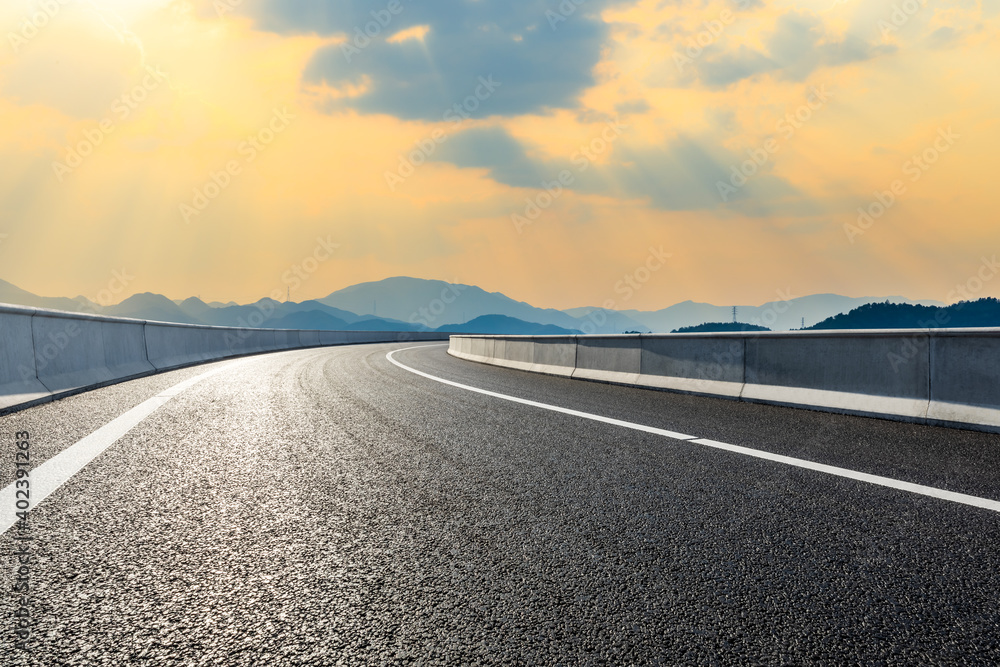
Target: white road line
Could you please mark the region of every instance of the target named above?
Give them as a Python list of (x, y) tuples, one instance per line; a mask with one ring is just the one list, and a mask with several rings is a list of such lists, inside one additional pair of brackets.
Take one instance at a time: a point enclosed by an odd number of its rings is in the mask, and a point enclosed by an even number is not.
[(992, 500), (898, 480), (748, 448), (682, 434), (643, 425), (502, 394), (443, 379), (417, 370), (403, 364), (394, 358), (395, 353), (432, 346), (416, 346), (393, 351), (387, 354), (387, 359), (395, 365), (407, 371), (436, 382), (469, 391), (512, 402), (638, 431), (659, 435), (673, 439), (765, 460), (925, 496), (1000, 512), (1000, 501)]
[[(138, 405), (30, 471), (30, 512), (63, 484), (152, 413), (173, 398), (194, 385), (222, 371), (232, 367), (230, 363), (185, 380)], [(15, 502), (16, 490), (15, 482), (0, 490), (0, 534), (4, 533), (17, 522)]]

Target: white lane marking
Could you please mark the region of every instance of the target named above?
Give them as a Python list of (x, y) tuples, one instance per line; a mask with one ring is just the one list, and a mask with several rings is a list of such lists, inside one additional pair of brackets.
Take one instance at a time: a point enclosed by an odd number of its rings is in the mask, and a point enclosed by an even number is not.
[(697, 436), (692, 436), (605, 417), (515, 397), (486, 390), (465, 385), (436, 377), (411, 368), (402, 364), (393, 358), (394, 353), (398, 352), (426, 347), (436, 347), (441, 345), (428, 345), (401, 349), (388, 353), (387, 358), (390, 362), (410, 372), (441, 383), (474, 392), (509, 401), (604, 423), (638, 430), (678, 440), (695, 440)]
[(433, 346), (418, 346), (396, 350), (387, 354), (387, 359), (396, 366), (422, 377), (447, 385), (496, 398), (630, 429), (658, 435), (699, 445), (854, 480), (989, 510), (1000, 513), (1000, 501), (992, 500), (898, 480), (735, 445), (699, 438), (643, 425), (519, 398), (466, 385), (444, 379), (416, 370), (397, 361), (393, 355), (399, 352)]
[[(30, 512), (63, 484), (157, 409), (179, 394), (196, 384), (222, 371), (232, 367), (230, 363), (185, 380), (138, 405), (46, 461), (30, 471)], [(11, 483), (0, 491), (0, 536), (17, 523), (16, 494), (16, 483)]]

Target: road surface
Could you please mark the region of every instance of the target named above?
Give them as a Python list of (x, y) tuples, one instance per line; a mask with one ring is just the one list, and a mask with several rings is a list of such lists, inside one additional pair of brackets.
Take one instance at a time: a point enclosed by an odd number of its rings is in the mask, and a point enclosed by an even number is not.
[[(51, 495), (31, 511), (27, 530), (12, 528), (3, 535), (0, 660), (13, 665), (256, 665), (574, 663), (619, 664), (1000, 663), (1000, 512), (919, 492), (932, 488), (987, 502), (1000, 499), (1000, 436), (581, 382), (480, 365), (448, 357), (444, 347), (392, 344), (291, 351), (195, 367), (112, 386), (0, 418), (0, 487), (14, 482), (15, 434), (29, 432), (35, 489), (52, 484)], [(44, 463), (114, 421), (159, 397), (117, 441), (88, 440), (92, 460), (75, 474), (45, 478)], [(19, 597), (12, 594), (18, 534), (31, 535), (28, 602), (33, 626), (28, 653), (12, 648)], [(863, 481), (864, 474), (915, 486), (918, 492)], [(700, 444), (692, 438), (733, 445), (735, 452)], [(859, 475), (862, 479), (822, 471), (822, 466)]]

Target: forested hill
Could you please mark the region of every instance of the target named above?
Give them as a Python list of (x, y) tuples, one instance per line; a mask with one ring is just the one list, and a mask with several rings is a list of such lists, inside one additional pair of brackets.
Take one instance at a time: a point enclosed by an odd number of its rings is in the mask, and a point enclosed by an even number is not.
[(948, 306), (942, 307), (891, 303), (887, 302), (867, 304), (852, 310), (826, 319), (807, 329), (814, 330), (843, 329), (943, 328), (984, 327), (1000, 327), (1000, 300), (991, 297), (972, 301), (964, 301)]
[(716, 322), (714, 323), (706, 323), (694, 326), (684, 327), (673, 330), (672, 333), (712, 333), (735, 332), (762, 332), (771, 331), (768, 328), (758, 325), (736, 322)]

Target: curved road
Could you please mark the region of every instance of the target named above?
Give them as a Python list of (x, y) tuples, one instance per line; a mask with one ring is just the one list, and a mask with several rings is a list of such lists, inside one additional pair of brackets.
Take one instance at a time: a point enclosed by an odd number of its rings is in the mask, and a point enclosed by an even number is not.
[[(305, 665), (427, 663), (774, 664), (1000, 663), (1000, 512), (669, 437), (665, 431), (988, 500), (1000, 500), (1000, 436), (725, 401), (539, 376), (452, 359), (442, 346), (370, 345), (286, 352), (185, 369), (109, 387), (0, 418), (0, 487), (14, 480), (15, 433), (28, 431), (39, 486), (45, 461), (185, 380), (218, 371), (179, 390), (58, 488), (30, 514), (32, 643), (30, 653), (12, 650), (15, 527), (1, 536), (0, 663), (15, 665)], [(647, 431), (501, 398), (415, 375), (386, 358), (395, 349), (398, 363), (442, 380), (642, 427)]]

